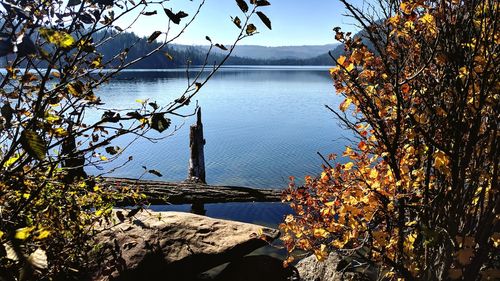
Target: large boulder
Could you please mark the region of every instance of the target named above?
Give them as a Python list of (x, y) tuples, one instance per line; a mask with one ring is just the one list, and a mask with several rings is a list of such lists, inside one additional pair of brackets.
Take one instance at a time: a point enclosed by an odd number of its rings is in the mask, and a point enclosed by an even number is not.
[(270, 242), (279, 236), (280, 231), (251, 224), (210, 218), (189, 213), (175, 212), (163, 212), (141, 211), (129, 219), (123, 219), (127, 212), (122, 210), (114, 213), (117, 222), (104, 225), (102, 231), (96, 235), (96, 240), (101, 246), (101, 253), (93, 271), (93, 280), (192, 280), (200, 273), (218, 265), (237, 259)]

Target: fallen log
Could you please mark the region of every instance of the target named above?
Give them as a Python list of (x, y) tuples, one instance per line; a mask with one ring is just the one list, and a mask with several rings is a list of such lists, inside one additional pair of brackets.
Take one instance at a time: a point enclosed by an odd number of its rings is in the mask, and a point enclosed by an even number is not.
[[(186, 182), (176, 183), (160, 181), (146, 180), (140, 180), (128, 178), (104, 178), (104, 185), (110, 188), (117, 188), (130, 187), (137, 188), (139, 192), (145, 194), (147, 202), (154, 205), (167, 204), (182, 204), (205, 203), (251, 202), (276, 202), (281, 201), (282, 190), (278, 189), (256, 189), (247, 187), (229, 186), (216, 186), (193, 182)], [(127, 202), (122, 202), (119, 205), (127, 204)]]

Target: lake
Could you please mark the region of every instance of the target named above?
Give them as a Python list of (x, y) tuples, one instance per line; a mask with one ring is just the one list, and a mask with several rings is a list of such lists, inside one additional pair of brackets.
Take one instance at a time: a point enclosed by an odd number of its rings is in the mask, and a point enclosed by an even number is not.
[[(339, 153), (346, 142), (343, 138), (348, 133), (340, 129), (335, 118), (323, 105), (327, 104), (336, 109), (343, 98), (336, 95), (327, 68), (323, 67), (227, 67), (219, 71), (201, 90), (195, 98), (202, 109), (205, 138), (205, 156), (207, 180), (208, 184), (231, 185), (270, 188), (286, 188), (290, 175), (300, 179), (307, 175), (314, 175), (320, 173), (322, 161), (317, 152), (327, 155), (331, 153)], [(173, 135), (155, 143), (144, 140), (138, 140), (125, 150), (123, 160), (132, 155), (134, 160), (112, 174), (121, 177), (137, 177), (145, 171), (142, 166), (160, 171), (164, 175), (160, 178), (146, 173), (145, 178), (172, 181), (183, 181), (187, 176), (187, 171), (189, 152), (189, 125), (195, 123), (195, 117), (183, 118), (172, 116), (172, 125), (183, 126)], [(156, 101), (159, 105), (166, 104), (179, 96), (187, 85), (185, 69), (178, 70), (130, 70), (97, 91), (107, 107), (124, 109), (138, 107), (136, 100), (145, 100)], [(187, 113), (194, 109), (194, 101), (188, 108), (181, 111)], [(123, 146), (130, 138), (112, 144)], [(99, 169), (91, 169), (90, 173), (101, 173)], [(113, 166), (119, 165), (121, 161), (114, 161)], [(151, 136), (160, 136), (155, 132), (151, 132)]]

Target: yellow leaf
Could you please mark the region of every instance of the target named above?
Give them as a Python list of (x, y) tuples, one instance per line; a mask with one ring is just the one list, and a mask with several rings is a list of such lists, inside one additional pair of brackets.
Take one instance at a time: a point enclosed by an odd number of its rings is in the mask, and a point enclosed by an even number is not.
[(60, 117), (56, 115), (49, 114), (49, 115), (45, 117), (45, 120), (49, 123), (51, 124), (60, 120), (61, 120), (61, 117)]
[(64, 129), (60, 127), (59, 127), (55, 129), (54, 130), (54, 134), (58, 137), (64, 137), (68, 136), (68, 132)]
[(460, 78), (464, 78), (468, 76), (469, 72), (466, 66), (462, 67), (459, 70), (459, 76)]
[(415, 221), (410, 221), (412, 222), (408, 222), (407, 221), (406, 226), (410, 227), (408, 226), (413, 226), (417, 224), (417, 222)]
[(349, 64), (346, 68), (347, 71), (350, 72), (354, 69), (354, 64), (350, 63), (352, 64)]
[(339, 107), (341, 111), (345, 112), (345, 111), (349, 106), (352, 102), (352, 99), (350, 98), (346, 98), (340, 105)]
[(106, 210), (102, 209), (100, 209), (96, 211), (95, 214), (97, 216), (101, 216), (104, 212)]
[(42, 229), (36, 237), (36, 239), (40, 239), (39, 240), (47, 238), (50, 234), (50, 231), (46, 230), (44, 230)]
[(409, 21), (405, 22), (405, 25), (404, 25), (406, 29), (412, 30), (414, 29), (414, 25), (413, 21)]
[(106, 156), (102, 155), (99, 156), (102, 161), (107, 161), (108, 159)]
[(347, 170), (351, 170), (354, 165), (354, 164), (353, 162), (349, 162), (344, 165), (344, 170), (349, 171)]
[(3, 237), (4, 233), (3, 231), (0, 231), (0, 239)]
[(375, 87), (376, 86), (370, 85), (366, 87), (366, 92), (371, 95), (376, 94)]
[(16, 154), (16, 155), (8, 159), (3, 165), (6, 169), (7, 168), (17, 161), (19, 158), (19, 154)]
[(336, 201), (331, 201), (326, 203), (325, 202), (325, 206), (330, 207), (334, 206), (335, 202)]
[(328, 253), (326, 251), (326, 246), (325, 244), (321, 244), (320, 247), (320, 249), (316, 249), (314, 250), (314, 254), (316, 257), (318, 261), (322, 261), (326, 259), (327, 256), (328, 258)]
[(426, 13), (426, 14), (422, 16), (419, 20), (424, 23), (429, 24), (434, 23), (434, 19), (433, 15)]
[(435, 168), (441, 171), (442, 171), (447, 167), (449, 163), (449, 159), (447, 155), (442, 151), (438, 150), (433, 154), (435, 162), (434, 164)]
[(47, 41), (51, 43), (56, 45), (57, 47), (65, 49), (69, 49), (73, 47), (75, 42), (75, 39), (69, 34), (63, 31), (58, 31), (46, 28), (40, 28), (39, 31), (40, 35)]
[(376, 179), (378, 176), (378, 171), (375, 169), (371, 169), (369, 177), (372, 179)]
[(343, 65), (346, 59), (346, 57), (344, 56), (340, 56), (337, 61), (337, 62), (339, 65)]
[(336, 73), (340, 70), (340, 67), (339, 66), (335, 66), (337, 67), (330, 68), (329, 73), (330, 71), (330, 75), (334, 75)]
[(348, 146), (347, 146), (342, 156), (350, 156), (352, 153), (352, 149)]
[(327, 173), (326, 172), (322, 172), (321, 177), (321, 181), (325, 182), (329, 180), (329, 177)]
[(406, 237), (406, 238), (404, 242), (404, 246), (407, 250), (412, 251), (414, 249), (414, 245), (413, 245), (416, 239), (417, 235), (418, 234), (412, 233)]
[(315, 228), (313, 231), (313, 233), (314, 237), (319, 238), (327, 238), (329, 235), (328, 231), (324, 230), (326, 229), (320, 228)]
[(500, 233), (498, 232), (496, 232), (490, 237), (491, 241), (492, 239), (493, 245), (495, 248), (499, 248), (500, 246)]
[(413, 12), (414, 7), (412, 3), (408, 1), (403, 1), (400, 5), (400, 9), (406, 14), (411, 14), (412, 10)]
[(388, 24), (392, 25), (396, 25), (398, 24), (400, 19), (398, 15), (391, 17), (387, 19)]
[(26, 227), (18, 229), (17, 229), (14, 237), (16, 238), (14, 239), (24, 240), (28, 238), (30, 234), (34, 229), (34, 227)]

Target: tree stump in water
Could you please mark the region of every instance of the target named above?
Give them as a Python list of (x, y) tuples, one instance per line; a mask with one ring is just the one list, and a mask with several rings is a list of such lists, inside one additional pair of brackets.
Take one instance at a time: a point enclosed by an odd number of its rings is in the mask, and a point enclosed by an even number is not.
[(197, 121), (195, 125), (190, 126), (190, 155), (188, 175), (188, 181), (202, 183), (206, 183), (205, 167), (204, 156), (204, 150), (205, 140), (203, 136), (203, 127), (201, 117), (201, 108), (198, 108), (197, 113)]
[[(201, 118), (201, 107), (197, 109), (197, 121), (195, 125), (190, 126), (190, 156), (188, 174), (188, 181), (193, 182), (206, 184), (205, 164), (204, 159), (204, 146), (206, 142), (203, 135), (203, 126)], [(191, 212), (197, 214), (201, 215), (205, 215), (206, 211), (204, 208), (204, 204), (200, 202), (194, 202), (192, 205)]]

